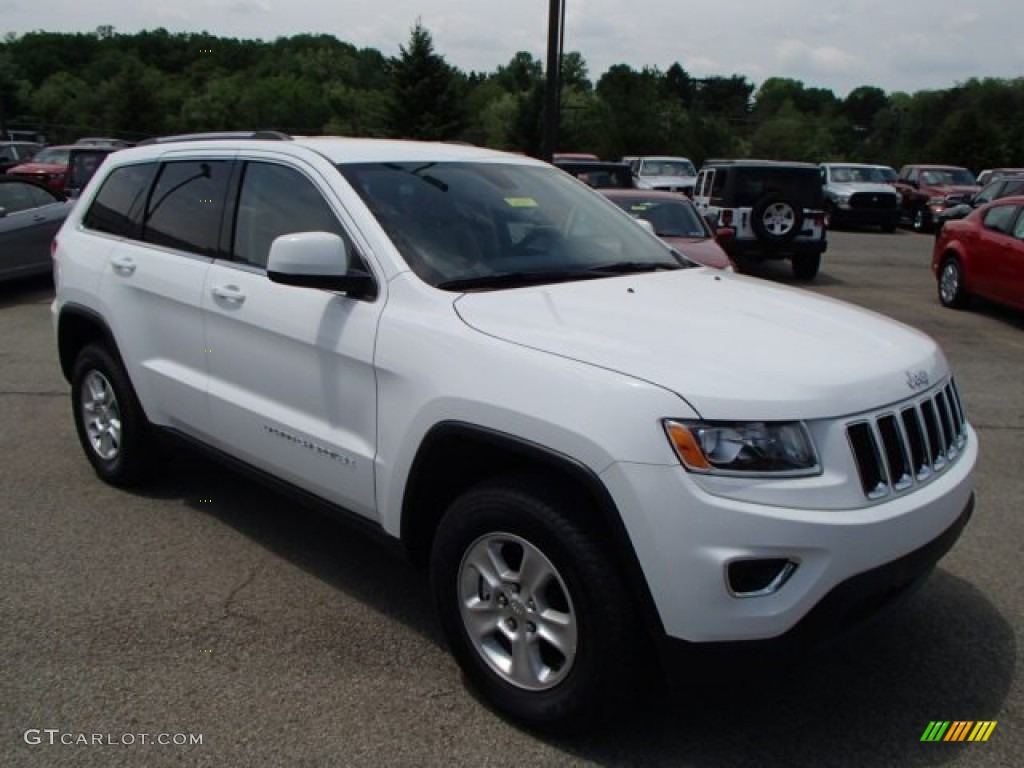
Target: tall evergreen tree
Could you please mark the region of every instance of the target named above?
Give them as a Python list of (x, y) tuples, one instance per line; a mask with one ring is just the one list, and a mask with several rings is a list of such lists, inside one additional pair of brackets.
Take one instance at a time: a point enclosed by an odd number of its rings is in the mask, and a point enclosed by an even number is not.
[(434, 51), (432, 37), (418, 20), (412, 30), (408, 46), (400, 46), (400, 56), (391, 60), (391, 126), (398, 137), (428, 140), (447, 140), (459, 138), (464, 122), (463, 81), (458, 72)]

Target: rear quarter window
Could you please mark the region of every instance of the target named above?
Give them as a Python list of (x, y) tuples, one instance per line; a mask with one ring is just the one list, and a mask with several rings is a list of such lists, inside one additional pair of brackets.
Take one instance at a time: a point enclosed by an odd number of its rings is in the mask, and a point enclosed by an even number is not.
[(104, 180), (83, 219), (83, 226), (89, 229), (131, 239), (141, 239), (142, 216), (147, 194), (157, 168), (157, 163), (140, 164), (123, 166), (113, 170)]

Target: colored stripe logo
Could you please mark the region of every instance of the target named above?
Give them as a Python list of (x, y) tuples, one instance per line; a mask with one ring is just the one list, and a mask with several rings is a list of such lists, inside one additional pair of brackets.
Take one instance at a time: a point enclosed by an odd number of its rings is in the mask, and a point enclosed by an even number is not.
[(997, 725), (997, 721), (931, 721), (921, 737), (921, 741), (935, 742), (939, 741), (956, 742), (968, 741), (973, 742), (980, 742), (987, 741)]

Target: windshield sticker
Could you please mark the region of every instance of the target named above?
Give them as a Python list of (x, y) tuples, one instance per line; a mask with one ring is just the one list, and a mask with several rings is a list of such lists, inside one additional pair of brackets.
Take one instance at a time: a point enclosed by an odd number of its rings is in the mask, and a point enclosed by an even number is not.
[(527, 197), (511, 197), (505, 199), (506, 204), (515, 208), (527, 208), (538, 207), (537, 203), (533, 198)]

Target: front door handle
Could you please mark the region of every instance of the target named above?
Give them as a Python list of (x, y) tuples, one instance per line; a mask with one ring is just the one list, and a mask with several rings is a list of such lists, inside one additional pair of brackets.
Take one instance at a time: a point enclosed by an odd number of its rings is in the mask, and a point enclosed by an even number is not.
[(241, 305), (245, 299), (245, 295), (238, 286), (231, 284), (226, 285), (219, 285), (212, 288), (212, 295), (216, 298), (233, 305)]

